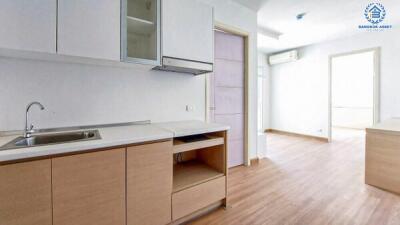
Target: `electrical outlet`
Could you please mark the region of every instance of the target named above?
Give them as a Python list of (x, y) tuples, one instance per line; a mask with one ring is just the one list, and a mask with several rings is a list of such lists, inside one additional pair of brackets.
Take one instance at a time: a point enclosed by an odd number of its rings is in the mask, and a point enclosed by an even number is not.
[(191, 105), (186, 105), (186, 111), (189, 112), (193, 112), (195, 109), (195, 107)]

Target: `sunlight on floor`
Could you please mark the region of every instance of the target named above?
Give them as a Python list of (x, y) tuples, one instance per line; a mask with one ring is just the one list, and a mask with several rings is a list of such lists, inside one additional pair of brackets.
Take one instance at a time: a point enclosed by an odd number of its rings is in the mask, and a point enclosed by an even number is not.
[(355, 138), (359, 137), (360, 138), (365, 137), (365, 130), (358, 129), (342, 128), (336, 127), (332, 127), (332, 142), (349, 138)]

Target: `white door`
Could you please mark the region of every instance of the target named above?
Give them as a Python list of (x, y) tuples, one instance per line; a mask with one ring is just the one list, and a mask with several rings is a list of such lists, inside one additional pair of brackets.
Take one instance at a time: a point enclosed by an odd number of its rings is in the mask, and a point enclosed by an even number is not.
[(244, 72), (244, 39), (243, 37), (223, 32), (215, 31), (215, 53), (214, 72), (211, 78), (210, 104), (211, 108), (210, 115), (211, 121), (218, 123), (230, 125), (231, 129), (228, 133), (228, 166), (231, 167), (240, 165), (244, 163), (244, 85), (245, 81)]

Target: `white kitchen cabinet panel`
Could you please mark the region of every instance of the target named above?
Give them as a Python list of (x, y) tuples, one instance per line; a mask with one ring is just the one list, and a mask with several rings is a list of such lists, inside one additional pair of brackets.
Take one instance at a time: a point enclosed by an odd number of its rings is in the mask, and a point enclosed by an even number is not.
[(57, 51), (59, 54), (94, 58), (105, 59), (120, 61), (120, 0), (58, 0), (58, 34)]
[(162, 3), (162, 55), (164, 56), (213, 63), (213, 8), (210, 6), (195, 0), (164, 0)]
[(56, 53), (56, 24), (57, 0), (2, 0), (0, 7), (0, 48), (51, 53)]

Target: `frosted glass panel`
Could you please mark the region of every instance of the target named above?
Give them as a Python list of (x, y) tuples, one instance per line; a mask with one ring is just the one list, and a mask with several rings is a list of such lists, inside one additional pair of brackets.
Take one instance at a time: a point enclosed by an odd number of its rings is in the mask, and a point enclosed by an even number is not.
[(158, 6), (156, 0), (127, 0), (126, 25), (126, 51), (127, 57), (132, 58), (144, 59), (151, 60), (157, 60), (157, 50), (158, 46), (157, 41), (157, 10)]

